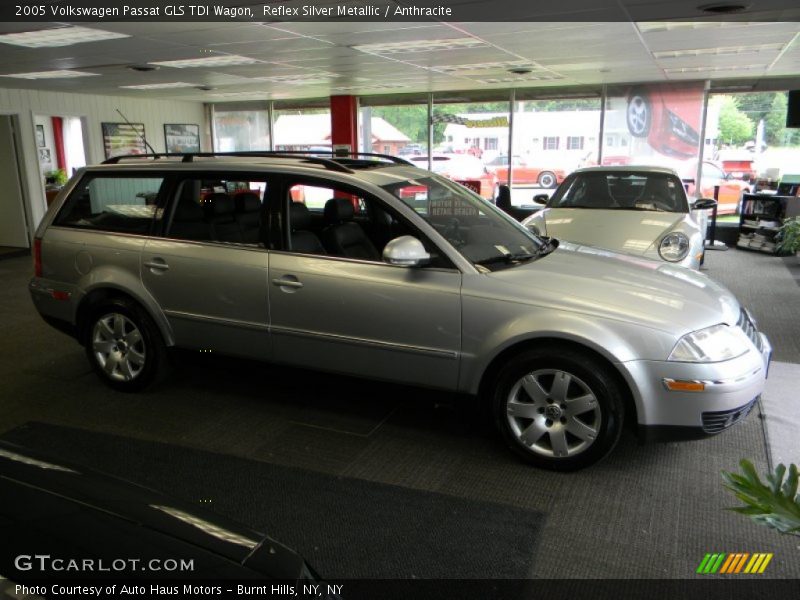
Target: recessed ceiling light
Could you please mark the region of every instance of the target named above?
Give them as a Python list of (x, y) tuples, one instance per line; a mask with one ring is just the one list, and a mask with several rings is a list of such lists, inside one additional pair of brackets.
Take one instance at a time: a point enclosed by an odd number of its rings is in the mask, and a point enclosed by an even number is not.
[(455, 39), (432, 40), (420, 40), (408, 42), (380, 43), (351, 46), (353, 49), (372, 54), (387, 55), (403, 53), (409, 53), (452, 50), (468, 48), (472, 48), (489, 47), (488, 43), (476, 38), (453, 38)]
[(242, 91), (238, 92), (230, 92), (210, 94), (207, 96), (210, 98), (253, 98), (258, 99), (271, 97), (269, 93), (265, 91)]
[(742, 27), (753, 24), (748, 22), (728, 21), (678, 21), (674, 22), (654, 21), (637, 22), (635, 26), (643, 33), (650, 33), (663, 31), (682, 30), (690, 29), (694, 30), (699, 29), (714, 29), (719, 28)]
[(251, 78), (250, 81), (262, 81), (267, 82), (282, 83), (290, 85), (307, 85), (319, 83), (326, 83), (331, 79), (341, 77), (337, 74), (328, 72), (322, 72), (318, 73), (314, 73), (290, 75), (286, 75), (268, 76)]
[(517, 77), (508, 77), (486, 78), (476, 79), (474, 80), (480, 83), (490, 84), (509, 83), (518, 83), (528, 81), (539, 81), (560, 80), (565, 78), (563, 76), (554, 74), (536, 74), (538, 75), (533, 75)]
[(97, 76), (100, 74), (79, 71), (67, 70), (55, 70), (51, 71), (34, 72), (11, 74), (6, 74), (0, 75), (2, 77), (25, 79), (33, 80), (36, 79), (50, 79), (73, 78), (92, 76)]
[(144, 64), (138, 64), (136, 65), (131, 65), (127, 66), (128, 69), (139, 72), (150, 72), (155, 71), (160, 69), (160, 67), (156, 65)]
[(160, 89), (185, 88), (190, 87), (195, 87), (196, 84), (181, 82), (171, 82), (167, 83), (158, 83), (135, 85), (130, 85), (120, 86), (120, 88), (125, 89), (145, 90)]
[(221, 55), (216, 56), (191, 59), (164, 61), (155, 61), (150, 64), (168, 67), (179, 68), (212, 67), (218, 67), (257, 64), (263, 61), (248, 57), (236, 55)]
[(716, 15), (738, 13), (750, 8), (750, 4), (739, 2), (718, 2), (699, 6), (696, 8), (702, 12)]
[(348, 86), (338, 86), (331, 89), (338, 92), (345, 91), (373, 90), (390, 89), (395, 89), (408, 87), (407, 85), (401, 84), (367, 84)]
[(509, 70), (517, 67), (532, 68), (531, 61), (499, 61), (495, 62), (489, 62), (465, 64), (458, 64), (423, 67), (430, 70), (434, 70), (447, 73), (451, 73), (469, 71)]
[(75, 26), (69, 26), (33, 31), (11, 33), (0, 35), (0, 43), (2, 43), (31, 48), (60, 47), (89, 42), (102, 41), (130, 37), (129, 35), (97, 29)]
[(665, 68), (664, 72), (668, 74), (697, 73), (708, 72), (739, 71), (744, 71), (766, 69), (768, 65), (764, 64), (750, 64), (748, 65), (712, 66), (712, 65), (696, 67), (687, 67)]

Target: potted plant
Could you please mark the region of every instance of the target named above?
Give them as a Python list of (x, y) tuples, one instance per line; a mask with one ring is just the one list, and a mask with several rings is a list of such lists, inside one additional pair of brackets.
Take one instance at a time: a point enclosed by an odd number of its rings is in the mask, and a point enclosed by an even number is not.
[(47, 184), (54, 185), (58, 187), (61, 187), (67, 183), (68, 177), (64, 169), (54, 169), (56, 170), (48, 171), (45, 176)]
[(776, 248), (779, 253), (787, 255), (796, 254), (800, 251), (800, 216), (796, 216), (785, 219), (778, 231), (776, 238)]

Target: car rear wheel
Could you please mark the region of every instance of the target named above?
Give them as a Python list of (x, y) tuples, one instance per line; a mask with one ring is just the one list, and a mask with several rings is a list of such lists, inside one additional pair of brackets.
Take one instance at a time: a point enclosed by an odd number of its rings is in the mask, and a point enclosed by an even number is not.
[(95, 371), (106, 384), (119, 391), (130, 392), (143, 390), (159, 379), (166, 372), (166, 350), (160, 333), (150, 317), (136, 303), (123, 299), (114, 299), (97, 306), (92, 312), (87, 324), (85, 339), (85, 347), (87, 355)]
[(556, 177), (554, 173), (545, 171), (545, 172), (540, 173), (537, 180), (540, 187), (547, 188), (552, 188), (556, 187), (557, 183)]
[(649, 97), (640, 90), (634, 90), (628, 98), (628, 102), (626, 114), (627, 127), (631, 135), (635, 137), (646, 137), (650, 130), (652, 119), (652, 114)]
[(525, 351), (516, 356), (501, 369), (496, 378), (492, 403), (496, 426), (511, 449), (527, 461), (539, 467), (564, 471), (576, 470), (593, 464), (605, 457), (615, 446), (621, 434), (624, 409), (621, 390), (615, 379), (601, 362), (589, 354), (569, 348), (548, 348)]

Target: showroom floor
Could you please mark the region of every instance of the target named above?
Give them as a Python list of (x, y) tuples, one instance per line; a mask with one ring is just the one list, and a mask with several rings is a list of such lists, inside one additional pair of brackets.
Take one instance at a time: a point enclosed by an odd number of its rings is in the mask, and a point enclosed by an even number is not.
[[(145, 484), (236, 518), (298, 550), (328, 579), (352, 577), (523, 577), (690, 578), (706, 552), (772, 552), (776, 555), (764, 576), (800, 578), (800, 548), (795, 537), (782, 536), (723, 509), (737, 504), (721, 484), (720, 470), (736, 470), (739, 458), (751, 458), (762, 471), (768, 466), (768, 437), (773, 459), (800, 461), (784, 429), (800, 414), (788, 404), (800, 378), (799, 262), (735, 250), (708, 254), (706, 273), (728, 284), (752, 310), (775, 346), (775, 363), (765, 399), (767, 436), (758, 413), (717, 438), (690, 443), (641, 446), (627, 433), (613, 454), (594, 468), (571, 474), (547, 473), (522, 465), (478, 419), (470, 403), (451, 395), (230, 360), (219, 361), (183, 356), (173, 375), (153, 393), (133, 396), (112, 392), (94, 377), (79, 346), (41, 321), (27, 297), (30, 257), (0, 261), (0, 437)], [(785, 396), (773, 415), (772, 402)]]

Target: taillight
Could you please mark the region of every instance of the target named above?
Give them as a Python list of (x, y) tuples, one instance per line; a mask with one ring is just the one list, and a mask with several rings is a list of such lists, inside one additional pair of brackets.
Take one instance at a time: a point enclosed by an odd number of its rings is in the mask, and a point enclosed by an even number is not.
[(41, 238), (34, 238), (33, 256), (34, 262), (34, 273), (35, 277), (42, 277), (42, 266), (41, 243)]

